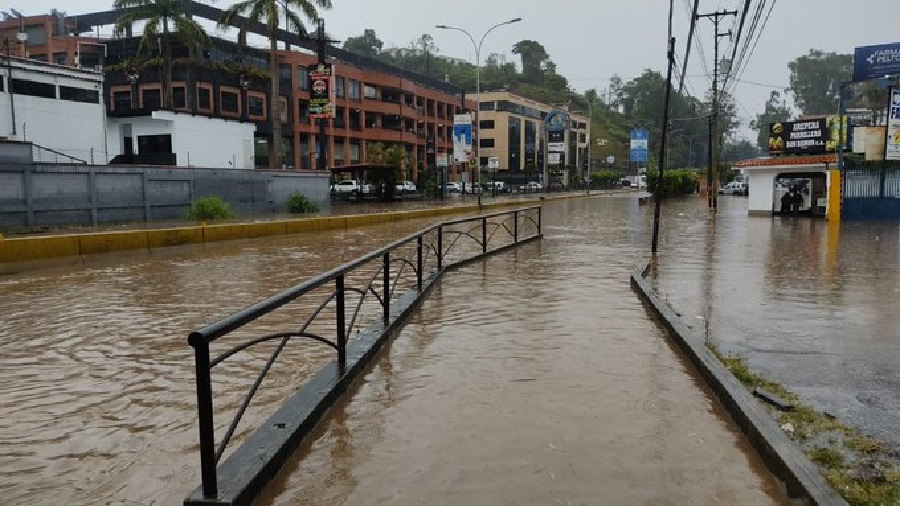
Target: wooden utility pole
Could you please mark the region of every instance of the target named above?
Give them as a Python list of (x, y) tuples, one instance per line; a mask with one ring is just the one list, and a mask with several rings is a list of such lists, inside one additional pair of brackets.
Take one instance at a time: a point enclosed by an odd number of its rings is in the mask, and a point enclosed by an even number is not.
[(709, 211), (717, 211), (717, 198), (719, 182), (720, 131), (718, 95), (719, 55), (719, 38), (731, 35), (731, 31), (720, 33), (719, 28), (720, 18), (727, 16), (736, 16), (739, 12), (724, 10), (706, 14), (697, 15), (695, 19), (706, 18), (711, 18), (714, 24), (715, 44), (714, 67), (712, 89), (712, 107), (710, 119), (710, 145), (709, 149), (710, 157), (707, 178), (707, 187)]

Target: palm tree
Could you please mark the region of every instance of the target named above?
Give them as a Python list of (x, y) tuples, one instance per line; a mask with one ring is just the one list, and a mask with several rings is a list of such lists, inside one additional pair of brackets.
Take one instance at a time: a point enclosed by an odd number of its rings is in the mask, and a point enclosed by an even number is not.
[(139, 51), (143, 52), (150, 48), (160, 37), (160, 29), (162, 33), (161, 45), (164, 60), (163, 71), (163, 108), (172, 108), (172, 89), (171, 84), (172, 64), (170, 34), (170, 24), (176, 28), (176, 37), (192, 51), (198, 47), (209, 47), (210, 41), (209, 36), (202, 27), (189, 16), (184, 7), (190, 3), (181, 0), (114, 0), (113, 7), (124, 12), (115, 23), (115, 34), (119, 35), (130, 28), (136, 21), (146, 20)]
[(270, 45), (270, 66), (271, 84), (270, 115), (273, 127), (272, 142), (269, 143), (269, 164), (271, 169), (281, 169), (282, 150), (280, 98), (280, 71), (277, 56), (277, 33), (283, 16), (289, 31), (303, 34), (307, 33), (302, 20), (293, 9), (299, 9), (309, 21), (317, 20), (319, 16), (316, 8), (331, 9), (331, 0), (243, 0), (232, 5), (224, 12), (219, 21), (219, 27), (233, 26), (237, 16), (246, 14), (251, 24), (262, 23), (267, 26)]

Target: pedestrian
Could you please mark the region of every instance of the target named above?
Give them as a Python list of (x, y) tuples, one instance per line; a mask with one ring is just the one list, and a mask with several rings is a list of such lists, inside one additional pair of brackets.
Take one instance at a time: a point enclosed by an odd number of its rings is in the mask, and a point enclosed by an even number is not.
[(781, 198), (781, 203), (780, 214), (788, 214), (791, 210), (793, 198), (790, 192), (786, 191)]

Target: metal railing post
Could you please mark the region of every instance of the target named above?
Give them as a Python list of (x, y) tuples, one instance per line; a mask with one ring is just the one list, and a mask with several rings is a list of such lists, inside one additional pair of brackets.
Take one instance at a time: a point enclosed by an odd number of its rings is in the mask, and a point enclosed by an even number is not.
[(338, 360), (340, 368), (343, 371), (346, 365), (346, 344), (347, 342), (345, 316), (345, 290), (344, 275), (340, 274), (335, 279), (336, 305), (336, 329)]
[(217, 497), (217, 482), (212, 399), (212, 393), (210, 373), (209, 344), (204, 338), (202, 342), (193, 343), (195, 350), (195, 367), (198, 409), (198, 420), (200, 443), (201, 476), (203, 497)]
[(518, 243), (518, 210), (513, 211), (514, 221), (513, 234), (514, 236), (514, 243)]
[(383, 315), (384, 326), (387, 327), (390, 320), (390, 252), (385, 252), (383, 258)]
[(442, 233), (443, 227), (439, 225), (437, 229), (438, 234), (437, 241), (437, 267), (440, 272), (441, 268), (442, 270), (443, 254)]
[(423, 281), (423, 237), (421, 234), (417, 239), (417, 287), (421, 292)]
[(482, 218), (482, 253), (486, 255), (487, 249), (487, 218)]
[(540, 205), (537, 209), (538, 213), (537, 226), (537, 233), (541, 235), (542, 229), (542, 208)]

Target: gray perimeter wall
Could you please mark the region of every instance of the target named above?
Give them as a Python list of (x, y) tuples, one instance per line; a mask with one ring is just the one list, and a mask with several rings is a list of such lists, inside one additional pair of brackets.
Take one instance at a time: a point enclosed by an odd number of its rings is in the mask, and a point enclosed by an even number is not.
[(124, 167), (73, 165), (10, 164), (0, 162), (0, 228), (59, 225), (89, 225), (184, 218), (191, 203), (200, 197), (217, 196), (227, 200), (238, 215), (266, 214), (286, 212), (286, 199), (297, 190), (325, 210), (329, 205), (329, 174), (200, 168)]

